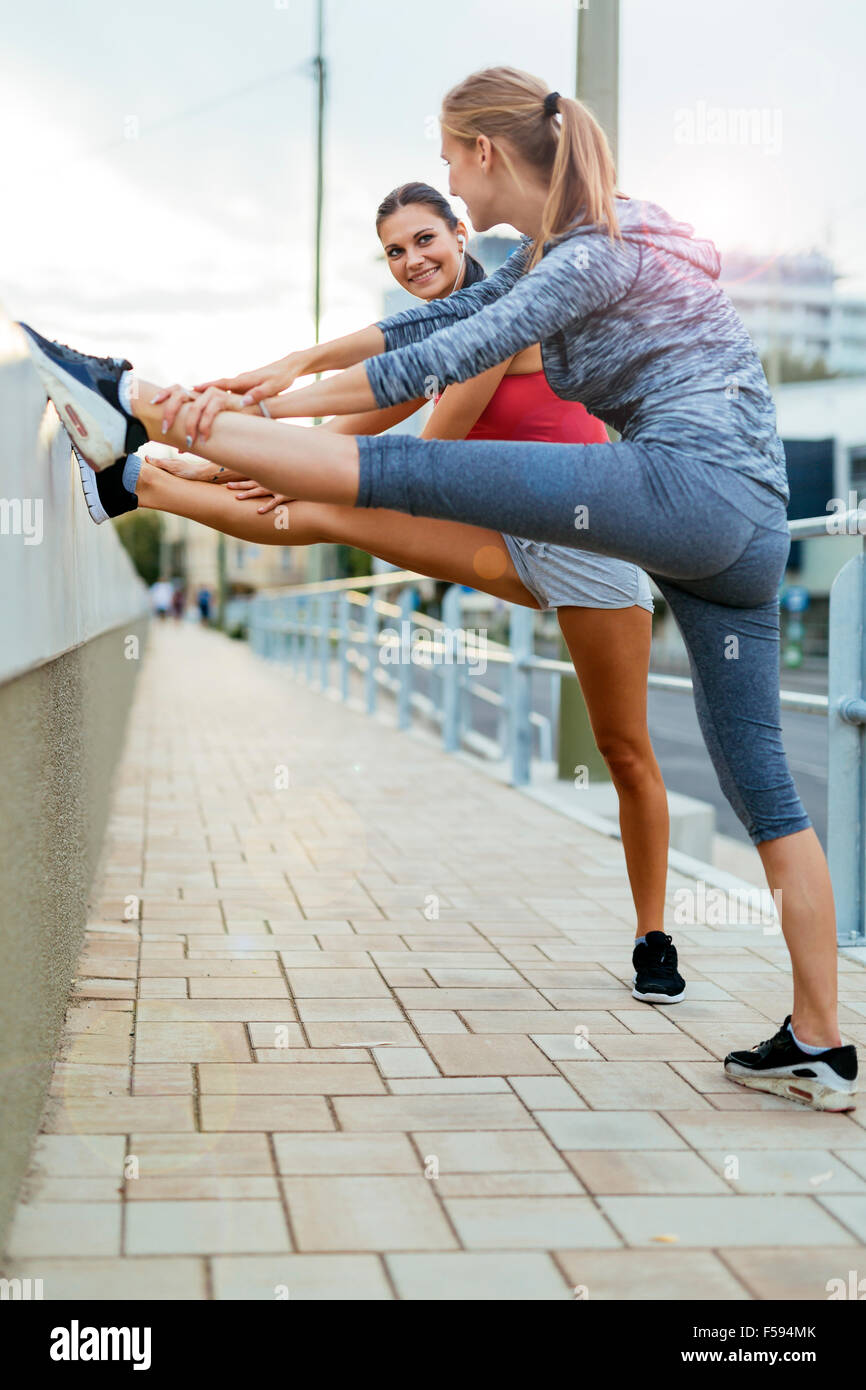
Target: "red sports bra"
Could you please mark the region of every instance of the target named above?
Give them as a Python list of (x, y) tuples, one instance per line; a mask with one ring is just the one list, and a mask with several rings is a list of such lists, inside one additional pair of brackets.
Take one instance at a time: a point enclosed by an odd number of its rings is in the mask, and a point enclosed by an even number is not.
[(587, 443), (608, 443), (608, 435), (602, 422), (590, 414), (581, 403), (564, 400), (552, 391), (543, 371), (505, 375), (482, 413), (467, 434), (467, 439), (484, 439)]

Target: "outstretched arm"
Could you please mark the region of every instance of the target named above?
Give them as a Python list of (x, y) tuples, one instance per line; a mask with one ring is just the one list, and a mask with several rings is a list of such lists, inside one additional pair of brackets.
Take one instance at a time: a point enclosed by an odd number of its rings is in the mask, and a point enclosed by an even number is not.
[(510, 291), (470, 316), (419, 341), (379, 355), (326, 380), (290, 393), (281, 402), (281, 413), (297, 417), (352, 413), (395, 404), (477, 376), (523, 349), (615, 303), (627, 293), (638, 269), (639, 251), (628, 243), (611, 243), (603, 232), (593, 232), (573, 237), (554, 247), (532, 270), (519, 278)]
[(508, 291), (520, 276), (523, 262), (517, 249), (497, 271), (485, 280), (454, 293), (444, 299), (429, 301), (399, 312), (352, 334), (290, 354), (261, 368), (232, 377), (214, 379), (198, 384), (194, 390), (201, 391), (214, 387), (243, 394), (246, 406), (268, 400), (289, 388), (299, 377), (345, 369), (386, 351), (424, 338), (448, 325), (475, 313)]

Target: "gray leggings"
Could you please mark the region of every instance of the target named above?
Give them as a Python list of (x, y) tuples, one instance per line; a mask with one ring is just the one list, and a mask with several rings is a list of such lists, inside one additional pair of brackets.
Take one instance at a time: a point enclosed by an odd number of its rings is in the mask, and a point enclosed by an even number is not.
[(687, 647), (700, 726), (722, 789), (755, 845), (810, 827), (787, 765), (780, 728), (778, 590), (790, 546), (785, 503), (776, 492), (732, 468), (699, 460), (670, 446), (626, 442), (587, 445), (510, 441), (423, 441), (411, 435), (359, 436), (360, 482), (356, 505), (469, 523), (536, 540), (552, 542), (631, 560), (651, 575), (672, 610)]

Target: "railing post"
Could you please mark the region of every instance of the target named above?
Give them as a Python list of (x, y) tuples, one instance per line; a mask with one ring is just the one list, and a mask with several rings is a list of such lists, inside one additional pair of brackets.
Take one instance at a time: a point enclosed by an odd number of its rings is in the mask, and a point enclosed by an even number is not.
[(319, 628), (319, 639), (318, 648), (319, 652), (320, 688), (323, 693), (327, 692), (329, 684), (330, 648), (330, 596), (327, 592), (319, 596), (317, 620)]
[(524, 664), (527, 658), (532, 656), (534, 639), (534, 610), (512, 605), (510, 624), (510, 645), (513, 660), (511, 666), (511, 702), (510, 747), (512, 771), (511, 782), (514, 786), (526, 785), (530, 780), (532, 741), (532, 727), (530, 722), (532, 672)]
[(313, 602), (312, 597), (304, 595), (303, 604), (304, 669), (304, 679), (308, 685), (312, 685), (313, 669), (313, 634), (312, 630)]
[(289, 627), (291, 616), (291, 597), (286, 595), (280, 598), (278, 605), (282, 629), (279, 635), (280, 649), (280, 659), (288, 665), (290, 649), (290, 636)]
[(338, 661), (340, 692), (340, 697), (344, 702), (348, 700), (350, 691), (350, 668), (348, 659), (349, 653), (350, 620), (351, 606), (348, 592), (343, 591), (340, 595), (338, 603), (338, 627), (339, 631), (338, 648)]
[(377, 678), (379, 659), (378, 632), (378, 616), (374, 591), (368, 589), (368, 603), (365, 616), (365, 623), (367, 664), (365, 676), (365, 686), (366, 708), (368, 714), (375, 713), (377, 701)]
[(446, 752), (453, 752), (460, 747), (460, 711), (459, 666), (456, 660), (447, 661), (449, 650), (453, 658), (456, 645), (456, 637), (461, 621), (461, 586), (454, 584), (446, 591), (442, 605), (443, 631), (440, 635), (444, 645), (442, 658), (443, 722), (443, 747)]
[[(397, 698), (397, 725), (399, 729), (409, 728), (411, 721), (412, 666), (411, 623), (416, 591), (411, 585), (401, 589), (399, 604), (400, 608), (400, 632), (398, 646), (399, 680)], [(408, 638), (405, 651), (403, 640), (404, 632)]]
[(828, 812), (827, 831), (828, 859), (837, 912), (837, 938), (840, 946), (866, 945), (866, 746), (866, 549), (841, 568), (831, 587), (829, 614), (828, 724)]

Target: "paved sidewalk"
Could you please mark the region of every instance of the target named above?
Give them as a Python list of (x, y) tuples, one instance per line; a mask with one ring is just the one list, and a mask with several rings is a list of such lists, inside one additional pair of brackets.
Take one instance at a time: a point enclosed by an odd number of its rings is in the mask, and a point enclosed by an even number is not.
[[(632, 909), (619, 845), (501, 785), (427, 741), (340, 706), (219, 635), (161, 625), (145, 661), (104, 860), (44, 1124), (15, 1221), (4, 1274), (43, 1278), (45, 1298), (460, 1299), (825, 1299), (827, 1280), (866, 1276), (866, 1108), (845, 1116), (821, 1115), (735, 1087), (724, 1078), (718, 1059), (773, 1033), (790, 1005), (787, 959), (781, 940), (758, 927), (675, 927), (689, 988), (687, 1001), (664, 1012), (630, 997)], [(866, 972), (842, 959), (843, 1032), (866, 1044)]]

